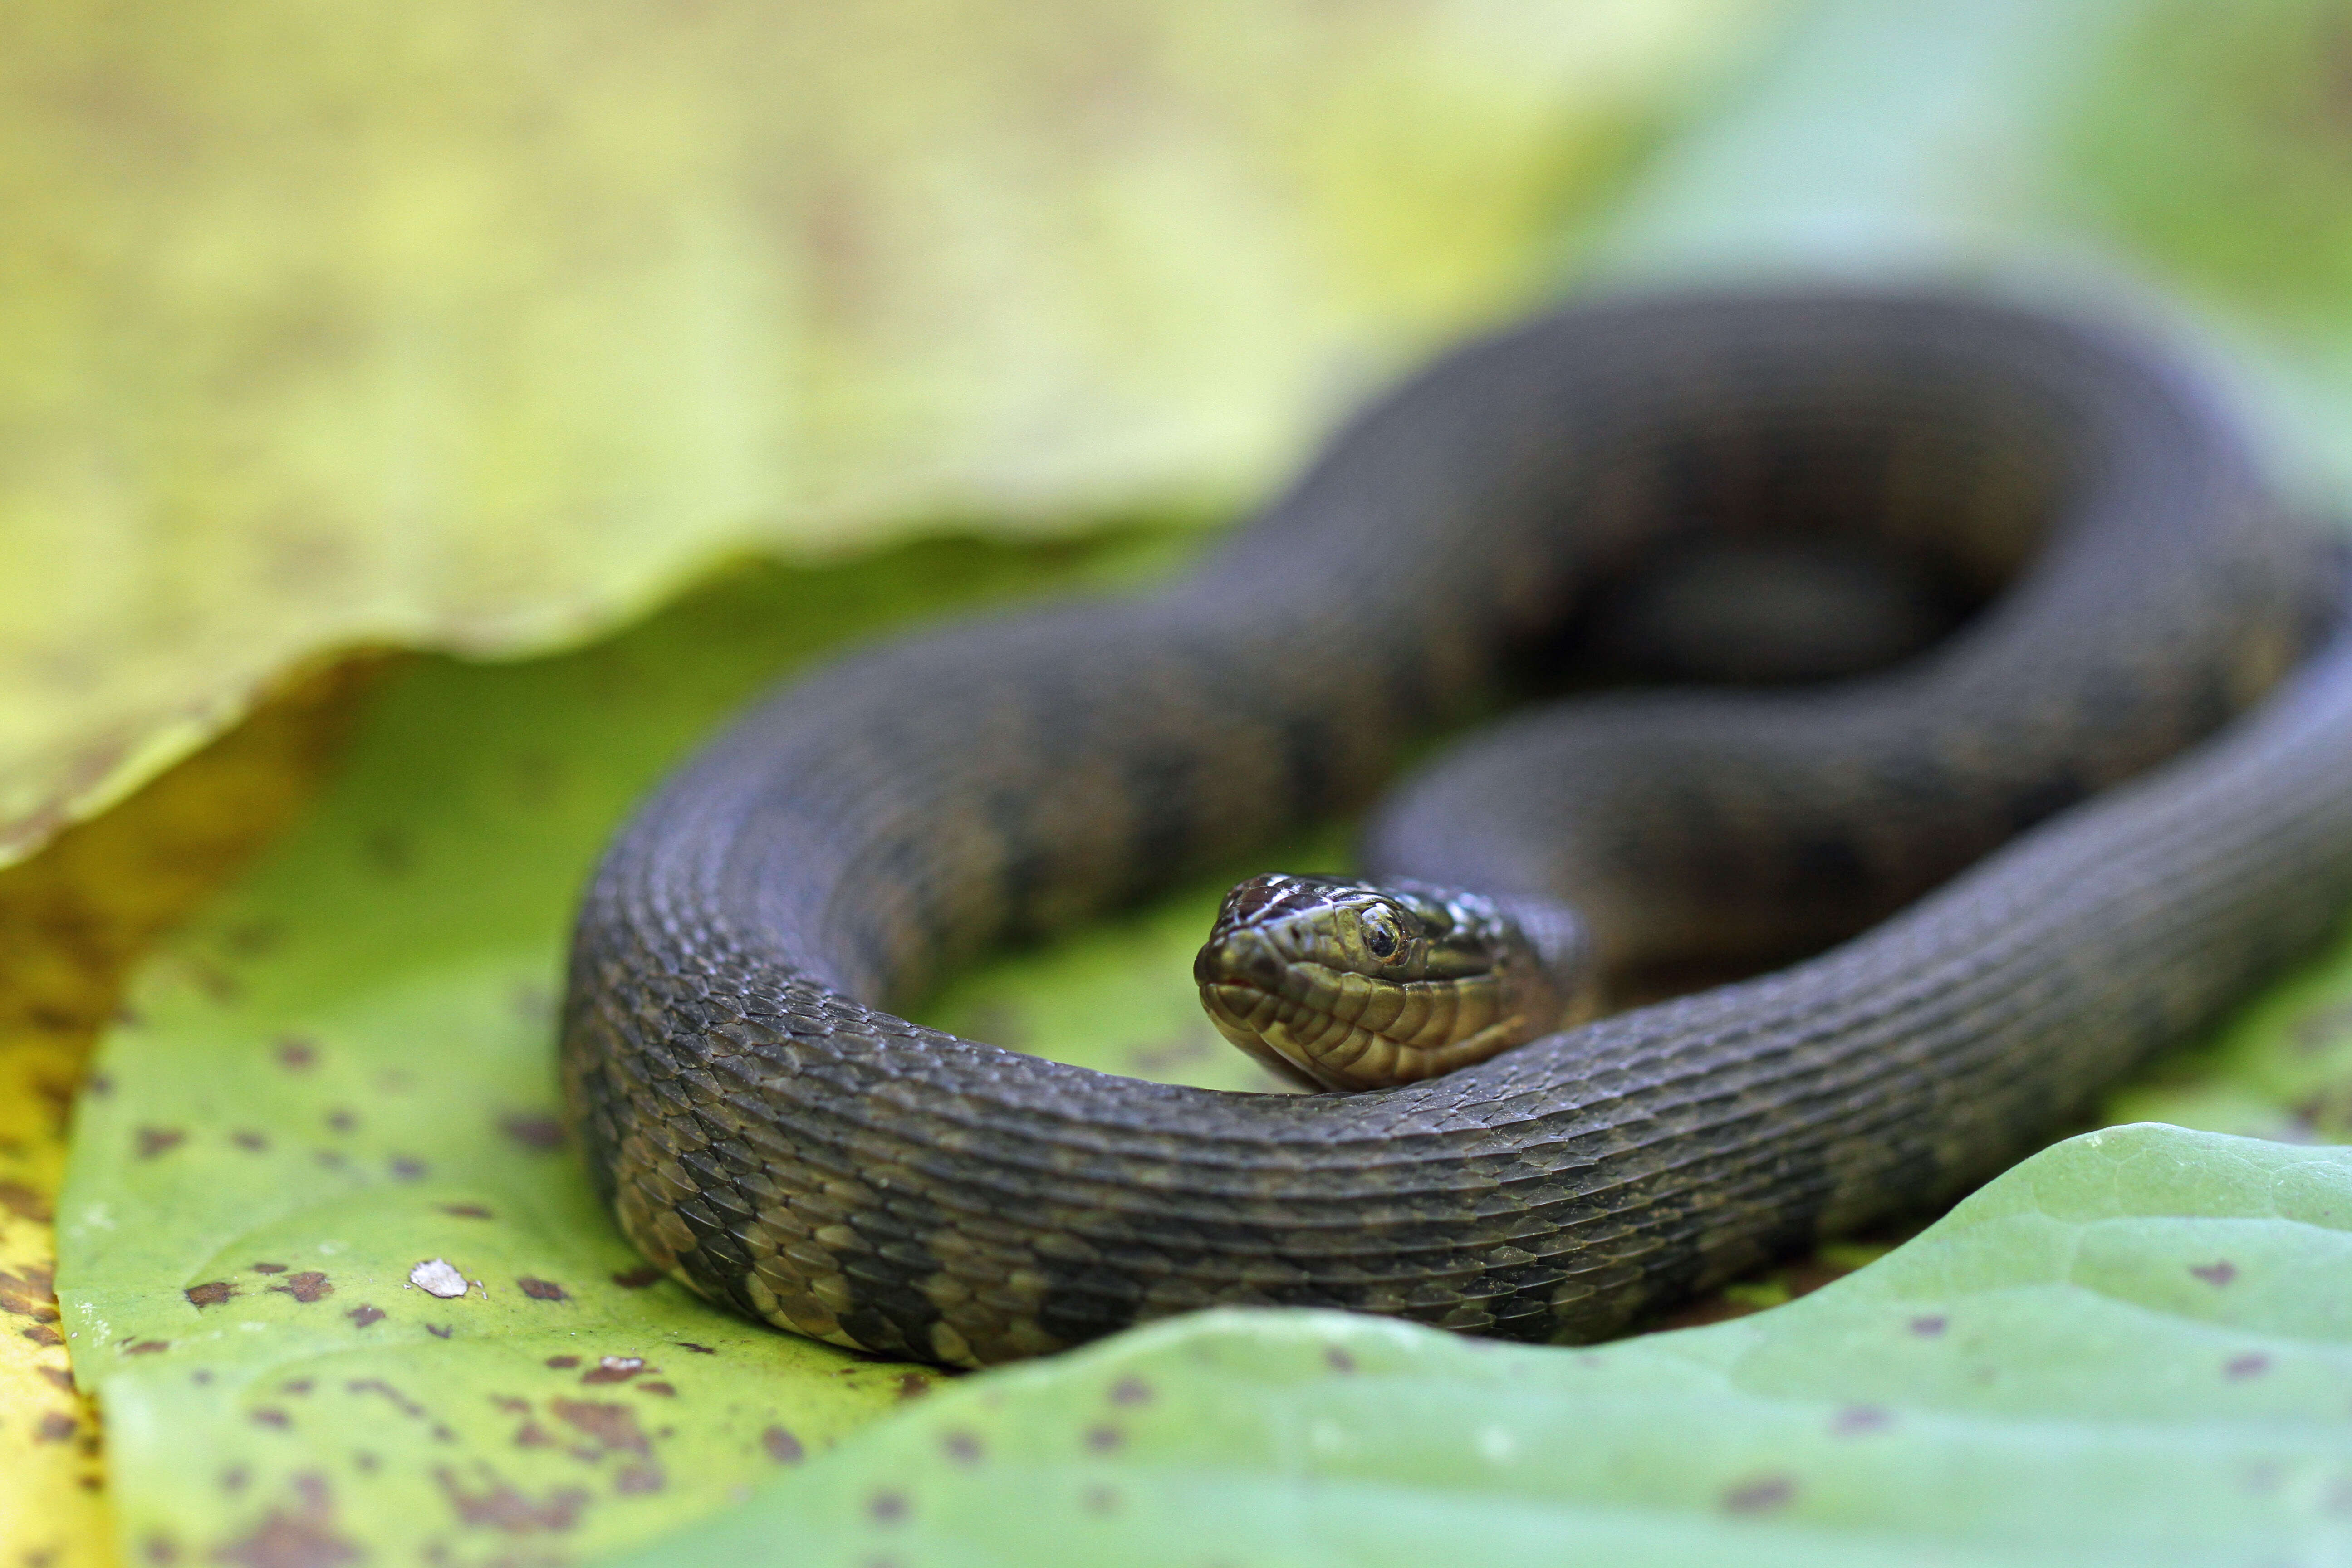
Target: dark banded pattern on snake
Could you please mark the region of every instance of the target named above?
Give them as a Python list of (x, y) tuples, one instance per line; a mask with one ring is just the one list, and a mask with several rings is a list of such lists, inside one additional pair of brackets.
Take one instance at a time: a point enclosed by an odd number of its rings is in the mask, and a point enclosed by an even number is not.
[[(598, 1181), (635, 1245), (706, 1297), (835, 1343), (961, 1365), (1031, 1356), (1173, 1311), (1230, 1302), (1348, 1307), (1519, 1339), (1590, 1340), (1812, 1239), (1950, 1198), (2037, 1145), (2137, 1062), (2187, 1036), (2330, 928), (2352, 888), (2352, 652), (2325, 651), (2263, 703), (2335, 610), (2337, 577), (2326, 544), (2272, 505), (2231, 426), (2193, 380), (2126, 338), (1991, 305), (1911, 296), (1642, 298), (1570, 310), (1454, 353), (1346, 429), (1302, 481), (1181, 580), (1145, 597), (1057, 605), (926, 633), (856, 654), (759, 705), (656, 793), (613, 844), (583, 904), (564, 1015), (563, 1077)], [(1756, 963), (1844, 942), (1790, 969), (1560, 1032), (1444, 1078), (1360, 1095), (1241, 1096), (1118, 1079), (918, 1028), (888, 1010), (984, 949), (1136, 900), (1367, 799), (1416, 738), (1495, 703), (1515, 662), (1630, 574), (1701, 538), (1851, 537), (1906, 553), (1967, 596), (2000, 595), (1941, 645), (1877, 677), (1779, 692), (1633, 692), (1512, 721), (1406, 788), (1368, 830), (1368, 859), (1433, 881), (1576, 896), (1618, 966), (1685, 952)], [(2010, 836), (2104, 790), (1958, 876)]]

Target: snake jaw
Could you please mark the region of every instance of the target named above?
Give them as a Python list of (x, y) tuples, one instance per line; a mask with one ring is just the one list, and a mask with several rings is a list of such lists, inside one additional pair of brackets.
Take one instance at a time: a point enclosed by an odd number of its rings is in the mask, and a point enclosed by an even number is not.
[(1272, 876), (1249, 879), (1231, 892), (1193, 967), (1204, 1010), (1223, 1037), (1284, 1078), (1326, 1089), (1363, 1089), (1408, 1083), (1468, 1065), (1558, 1026), (1566, 1009), (1563, 989), (1515, 922), (1489, 900), (1406, 882), (1386, 887), (1328, 878)]

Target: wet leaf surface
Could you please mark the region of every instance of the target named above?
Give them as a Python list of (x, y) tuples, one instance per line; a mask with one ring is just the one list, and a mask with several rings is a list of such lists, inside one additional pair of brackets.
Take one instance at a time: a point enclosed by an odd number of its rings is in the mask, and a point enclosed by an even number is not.
[(1769, 1314), (1584, 1351), (1494, 1346), (1410, 1326), (1328, 1313), (1208, 1313), (1143, 1330), (1050, 1362), (967, 1379), (780, 1481), (751, 1505), (624, 1560), (632, 1568), (695, 1564), (2201, 1564), (2334, 1562), (2352, 1542), (2352, 1150), (2301, 1148), (2143, 1124), (2086, 1135), (2045, 1152), (1982, 1189), (1927, 1232), (1862, 1271)]

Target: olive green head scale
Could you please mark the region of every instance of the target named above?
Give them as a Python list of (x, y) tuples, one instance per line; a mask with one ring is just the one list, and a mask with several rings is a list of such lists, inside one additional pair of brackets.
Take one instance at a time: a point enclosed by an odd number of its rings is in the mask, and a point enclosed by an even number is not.
[(1363, 1089), (1412, 1082), (1474, 1063), (1560, 1026), (1578, 979), (1573, 951), (1558, 975), (1532, 936), (1494, 900), (1471, 893), (1408, 882), (1378, 885), (1348, 879), (1276, 874), (1245, 879), (1229, 893), (1193, 967), (1205, 1010), (1224, 1037), (1282, 1076), (1326, 1089)]

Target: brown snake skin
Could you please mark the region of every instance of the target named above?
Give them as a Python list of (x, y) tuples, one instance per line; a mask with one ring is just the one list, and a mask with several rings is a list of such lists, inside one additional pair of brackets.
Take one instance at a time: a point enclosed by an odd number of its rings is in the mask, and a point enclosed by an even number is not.
[[(2036, 1147), (2135, 1063), (2183, 1038), (2329, 930), (2352, 888), (2352, 654), (2331, 645), (2263, 703), (2333, 616), (2337, 577), (2326, 543), (2270, 503), (2232, 428), (2192, 380), (2131, 339), (1995, 305), (1918, 295), (1643, 297), (1571, 309), (1455, 352), (1345, 429), (1304, 479), (1181, 580), (1144, 597), (1064, 604), (926, 632), (856, 654), (760, 703), (651, 797), (607, 852), (579, 916), (562, 1051), (570, 1105), (623, 1229), (647, 1256), (714, 1301), (836, 1344), (966, 1366), (1039, 1354), (1145, 1320), (1221, 1302), (1340, 1306), (1517, 1339), (1588, 1341), (1815, 1238), (1947, 1200)], [(2007, 587), (1946, 640), (1879, 675), (1802, 689), (1612, 693), (1512, 719), (1406, 787), (1367, 832), (1369, 863), (1434, 881), (1578, 898), (1620, 967), (1687, 952), (1795, 966), (1563, 1031), (1445, 1078), (1365, 1094), (1242, 1095), (1117, 1079), (919, 1028), (888, 1011), (982, 950), (1139, 899), (1366, 799), (1418, 737), (1494, 706), (1516, 666), (1636, 573), (1705, 539), (1841, 538), (1898, 556), (1970, 602)]]

